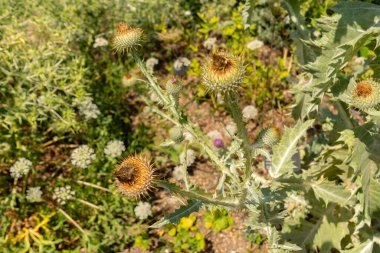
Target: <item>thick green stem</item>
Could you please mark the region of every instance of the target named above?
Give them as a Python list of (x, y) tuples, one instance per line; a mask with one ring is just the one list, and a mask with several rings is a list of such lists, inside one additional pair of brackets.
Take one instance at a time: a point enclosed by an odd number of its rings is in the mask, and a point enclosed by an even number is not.
[(226, 103), (228, 104), (231, 114), (232, 117), (237, 127), (239, 137), (242, 139), (243, 143), (243, 149), (246, 160), (246, 169), (245, 173), (246, 175), (246, 179), (250, 176), (252, 161), (251, 148), (251, 144), (250, 144), (248, 132), (245, 126), (239, 104), (237, 95), (233, 93), (227, 93), (225, 96)]
[(202, 201), (203, 203), (217, 205), (227, 207), (237, 208), (241, 208), (243, 204), (236, 199), (224, 199), (220, 198), (216, 199), (201, 193), (194, 191), (190, 191), (184, 190), (181, 188), (173, 184), (163, 181), (160, 180), (156, 182), (156, 186), (164, 188), (171, 192), (178, 194), (183, 197), (190, 199), (194, 199)]

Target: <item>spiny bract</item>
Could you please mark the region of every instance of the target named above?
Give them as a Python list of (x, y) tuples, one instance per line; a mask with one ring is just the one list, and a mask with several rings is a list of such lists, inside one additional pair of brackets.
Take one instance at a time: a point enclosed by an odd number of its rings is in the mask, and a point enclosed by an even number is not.
[(112, 43), (113, 41), (113, 48), (118, 52), (124, 53), (125, 51), (128, 52), (135, 51), (138, 46), (141, 46), (140, 42), (141, 43), (143, 39), (143, 34), (144, 34), (143, 30), (139, 28), (129, 27), (126, 23), (122, 22), (120, 22), (117, 26), (117, 31), (113, 38)]
[(380, 103), (380, 90), (379, 83), (373, 80), (364, 80), (357, 82), (351, 87), (350, 92), (350, 104), (355, 107), (359, 109), (369, 109), (374, 107), (378, 104)]
[(242, 60), (238, 56), (231, 54), (227, 52), (220, 51), (211, 55), (207, 57), (204, 65), (202, 75), (203, 82), (209, 90), (217, 92), (231, 92), (240, 85), (243, 81), (245, 73), (245, 68)]

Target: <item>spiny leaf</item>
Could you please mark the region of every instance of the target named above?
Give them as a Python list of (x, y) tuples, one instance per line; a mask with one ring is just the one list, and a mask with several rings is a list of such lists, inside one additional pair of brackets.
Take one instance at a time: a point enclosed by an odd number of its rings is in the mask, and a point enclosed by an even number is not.
[(198, 200), (190, 200), (187, 205), (181, 207), (171, 214), (158, 221), (152, 225), (150, 226), (153, 228), (159, 228), (165, 225), (170, 223), (174, 224), (178, 224), (178, 223), (182, 217), (184, 217), (188, 216), (192, 213), (198, 211), (202, 204), (202, 202)]
[(278, 144), (273, 148), (273, 153), (272, 166), (269, 171), (270, 175), (275, 178), (276, 178), (287, 172), (291, 172), (295, 167), (295, 166), (292, 160), (292, 156), (296, 153), (296, 146), (299, 140), (305, 133), (308, 128), (312, 126), (313, 120), (309, 120), (303, 123), (299, 122), (292, 128), (285, 129), (284, 134), (282, 138)]
[(367, 240), (367, 241), (349, 250), (345, 250), (341, 252), (343, 253), (372, 253), (373, 251), (374, 242), (370, 240)]
[(333, 183), (333, 182), (328, 181), (324, 181), (321, 183), (316, 183), (311, 185), (312, 189), (313, 189), (316, 196), (318, 198), (322, 199), (326, 204), (326, 205), (330, 202), (338, 203), (338, 204), (343, 206), (345, 205), (354, 203), (354, 199), (352, 198), (351, 197), (351, 193), (340, 186)]

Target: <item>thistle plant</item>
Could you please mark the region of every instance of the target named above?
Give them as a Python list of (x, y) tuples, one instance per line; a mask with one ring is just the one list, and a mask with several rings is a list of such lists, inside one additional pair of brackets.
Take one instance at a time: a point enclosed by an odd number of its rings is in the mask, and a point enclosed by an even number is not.
[[(377, 78), (377, 57), (360, 73), (342, 73), (342, 69), (364, 46), (378, 54), (380, 7), (366, 3), (341, 3), (334, 7), (335, 15), (316, 20), (322, 36), (312, 40), (311, 31), (307, 30), (295, 0), (285, 3), (292, 21), (298, 22), (294, 38), (298, 44), (298, 54), (303, 72), (299, 78), (306, 78), (307, 82), (301, 82), (292, 90), (296, 97), (296, 104), (293, 108), (294, 124), (281, 130), (274, 126), (262, 130), (254, 142), (246, 127), (239, 102), (239, 88), (244, 79), (245, 66), (242, 58), (227, 51), (216, 51), (204, 59), (202, 81), (210, 93), (221, 93), (236, 127), (236, 135), (231, 133), (232, 143), (220, 153), (197, 123), (189, 120), (183, 107), (179, 106), (178, 99), (182, 94), (183, 89), (173, 89), (170, 84), (162, 87), (147, 69), (137, 49), (141, 41), (135, 41), (136, 45), (121, 45), (119, 41), (114, 47), (127, 48), (144, 75), (150, 93), (154, 94), (156, 101), (144, 99), (150, 109), (175, 127), (170, 132), (173, 141), (164, 145), (184, 144), (184, 157), (181, 162), (183, 168), (180, 173), (185, 183), (186, 188), (161, 180), (151, 180), (150, 166), (136, 158), (135, 167), (120, 165), (116, 172), (116, 180), (120, 187), (134, 175), (139, 177), (138, 171), (143, 168), (148, 172), (140, 192), (145, 192), (147, 183), (163, 188), (186, 199), (188, 203), (152, 226), (159, 227), (169, 223), (178, 223), (181, 217), (186, 216), (202, 207), (217, 206), (237, 210), (247, 210), (250, 215), (247, 231), (257, 230), (266, 235), (269, 252), (377, 252), (380, 246), (379, 227), (380, 198), (379, 161), (378, 151), (380, 138), (378, 126), (379, 118), (378, 105), (379, 101), (377, 80), (367, 77)], [(190, 181), (187, 174), (187, 151), (193, 148), (202, 152), (221, 173), (215, 192), (206, 193)], [(311, 135), (314, 126), (327, 122), (332, 125), (329, 131), (321, 134), (315, 131)], [(189, 133), (194, 138), (191, 143), (181, 141), (180, 133)], [(263, 156), (265, 161), (265, 173), (258, 171)], [(332, 111), (318, 110), (329, 104)], [(357, 115), (352, 112), (359, 112), (360, 123)]]

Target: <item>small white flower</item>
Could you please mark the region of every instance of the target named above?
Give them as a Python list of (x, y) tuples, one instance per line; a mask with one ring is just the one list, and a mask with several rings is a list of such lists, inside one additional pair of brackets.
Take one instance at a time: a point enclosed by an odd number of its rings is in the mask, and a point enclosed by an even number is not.
[(183, 180), (184, 176), (183, 169), (182, 165), (178, 165), (180, 166), (177, 166), (174, 168), (172, 173), (173, 177), (174, 178), (178, 181), (179, 181)]
[(96, 158), (96, 156), (93, 149), (86, 145), (81, 145), (81, 146), (77, 148), (72, 152), (71, 157), (71, 161), (73, 165), (83, 169), (87, 168)]
[(64, 205), (66, 202), (66, 201), (70, 199), (75, 195), (75, 191), (71, 190), (71, 186), (68, 185), (64, 187), (58, 187), (54, 189), (53, 198), (53, 199), (57, 200), (57, 201), (60, 205)]
[(108, 156), (112, 158), (118, 157), (119, 156), (126, 150), (125, 146), (123, 142), (118, 140), (111, 140), (113, 141), (109, 141), (104, 149), (104, 153)]
[(149, 58), (146, 62), (146, 65), (148, 72), (153, 73), (155, 65), (157, 65), (159, 62), (159, 60), (153, 57)]
[(0, 154), (3, 154), (9, 151), (11, 147), (8, 143), (4, 142), (2, 143), (0, 143)]
[(256, 39), (254, 40), (253, 40), (247, 44), (247, 48), (251, 50), (255, 50), (260, 48), (265, 44), (261, 41)]
[(226, 130), (231, 136), (235, 135), (237, 131), (237, 127), (235, 123), (233, 122), (231, 123), (226, 126)]
[(148, 216), (152, 215), (151, 206), (148, 202), (142, 202), (140, 201), (137, 206), (136, 206), (134, 210), (135, 214), (138, 218), (142, 220), (148, 218)]
[(191, 15), (191, 11), (190, 10), (186, 10), (184, 13), (185, 16), (190, 16)]
[(186, 141), (190, 142), (190, 143), (194, 141), (195, 139), (195, 138), (192, 134), (188, 132), (184, 132), (183, 135)]
[(75, 99), (73, 102), (75, 106), (77, 106), (81, 115), (84, 115), (86, 120), (95, 119), (100, 115), (100, 112), (96, 104), (92, 103), (93, 99), (92, 97), (84, 97), (86, 98), (79, 99)]
[(42, 192), (40, 188), (42, 187), (30, 187), (29, 189), (28, 187), (26, 198), (28, 201), (29, 202), (41, 202), (42, 200), (41, 195), (42, 197)]
[(180, 57), (175, 61), (173, 66), (176, 71), (180, 71), (184, 68), (188, 68), (191, 64), (191, 62), (188, 58), (184, 57)]
[(219, 93), (218, 92), (217, 96), (216, 100), (217, 98), (217, 103), (221, 105), (223, 105), (225, 103), (224, 98), (225, 97), (221, 94)]
[(15, 178), (16, 179), (20, 178), (28, 173), (32, 166), (32, 162), (29, 160), (25, 158), (20, 158), (11, 166), (10, 171), (11, 177)]
[(95, 42), (93, 46), (94, 48), (106, 46), (108, 45), (108, 41), (104, 38), (103, 37), (99, 37), (95, 39)]
[(209, 38), (203, 42), (203, 46), (207, 49), (210, 50), (214, 48), (216, 44), (217, 39), (213, 37), (211, 37)]
[[(194, 163), (195, 159), (195, 154), (194, 150), (190, 149), (188, 149), (187, 152), (186, 158), (187, 162), (187, 166), (190, 166)], [(183, 164), (184, 164), (185, 160), (185, 154), (183, 151), (180, 155), (180, 163)]]
[(242, 114), (243, 114), (243, 118), (246, 120), (254, 119), (256, 118), (258, 114), (258, 110), (252, 105), (248, 105), (250, 106), (247, 106), (243, 109)]
[(218, 139), (222, 139), (222, 135), (219, 131), (215, 130), (212, 130), (214, 131), (209, 131), (211, 132), (207, 133), (207, 135), (211, 140)]

